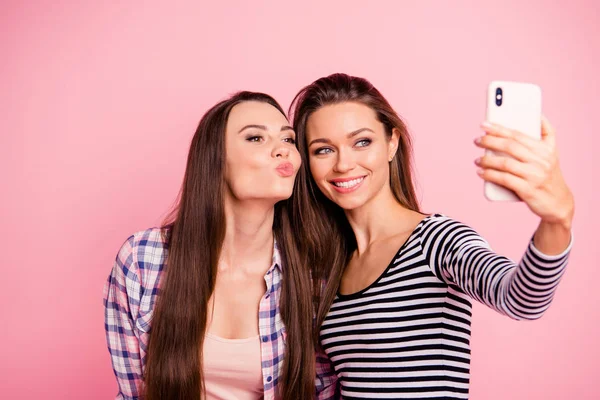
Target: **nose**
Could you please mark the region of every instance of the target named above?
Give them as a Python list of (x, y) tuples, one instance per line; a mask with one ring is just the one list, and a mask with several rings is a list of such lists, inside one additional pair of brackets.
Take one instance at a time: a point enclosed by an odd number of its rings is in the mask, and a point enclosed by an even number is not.
[(354, 159), (351, 155), (344, 151), (340, 149), (337, 153), (337, 159), (333, 168), (335, 172), (340, 173), (344, 173), (350, 171), (355, 168), (356, 164)]
[(282, 145), (278, 145), (274, 147), (272, 154), (273, 157), (287, 159), (290, 153), (290, 149)]

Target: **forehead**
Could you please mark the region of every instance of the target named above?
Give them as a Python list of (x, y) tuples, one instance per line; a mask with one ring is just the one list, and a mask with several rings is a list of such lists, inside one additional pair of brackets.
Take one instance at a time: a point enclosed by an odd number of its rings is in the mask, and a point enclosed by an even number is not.
[(267, 103), (255, 101), (247, 101), (238, 104), (233, 107), (229, 115), (227, 123), (227, 130), (233, 129), (237, 131), (247, 125), (253, 124), (260, 125), (267, 125), (269, 128), (272, 124), (274, 129), (279, 130), (283, 124), (287, 126), (288, 122), (285, 116), (275, 107)]
[(383, 126), (378, 120), (375, 111), (369, 107), (361, 103), (353, 102), (344, 102), (325, 106), (313, 113), (309, 118), (307, 122), (307, 136), (328, 136), (336, 134), (346, 134), (362, 128), (369, 128), (375, 130)]

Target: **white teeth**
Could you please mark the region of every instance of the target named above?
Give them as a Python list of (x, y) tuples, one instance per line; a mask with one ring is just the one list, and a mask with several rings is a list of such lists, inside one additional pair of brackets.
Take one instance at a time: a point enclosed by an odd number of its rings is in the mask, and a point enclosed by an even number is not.
[(355, 186), (361, 182), (365, 178), (363, 177), (355, 179), (349, 181), (341, 182), (332, 182), (335, 186), (345, 188), (350, 188)]

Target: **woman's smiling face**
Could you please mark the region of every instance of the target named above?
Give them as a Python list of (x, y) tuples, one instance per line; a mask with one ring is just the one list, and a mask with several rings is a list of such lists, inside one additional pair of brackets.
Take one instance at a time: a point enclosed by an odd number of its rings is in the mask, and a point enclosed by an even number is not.
[(398, 143), (397, 135), (388, 136), (382, 123), (378, 120), (375, 112), (369, 107), (363, 104), (354, 102), (343, 102), (322, 107), (309, 116), (307, 123), (306, 132), (310, 168), (313, 179), (325, 196), (345, 210), (352, 210), (361, 207), (377, 196), (390, 183), (389, 162), (394, 153)]

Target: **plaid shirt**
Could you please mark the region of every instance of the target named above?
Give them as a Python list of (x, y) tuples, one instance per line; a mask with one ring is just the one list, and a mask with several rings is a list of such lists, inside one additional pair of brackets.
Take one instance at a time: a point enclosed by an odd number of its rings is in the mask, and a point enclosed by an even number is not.
[[(133, 234), (124, 244), (118, 254), (111, 273), (104, 287), (105, 327), (107, 342), (119, 388), (116, 398), (124, 400), (140, 399), (143, 387), (143, 377), (152, 316), (160, 281), (166, 262), (168, 250), (160, 229), (155, 228)], [(259, 305), (259, 333), (261, 340), (262, 369), (265, 400), (275, 399), (277, 395), (277, 388), (283, 363), (286, 334), (279, 307), (282, 282), (282, 274), (280, 254), (275, 243), (272, 264), (264, 277), (268, 288)], [(330, 362), (325, 354), (316, 354), (317, 365), (316, 390), (315, 399), (337, 399), (337, 378)]]

